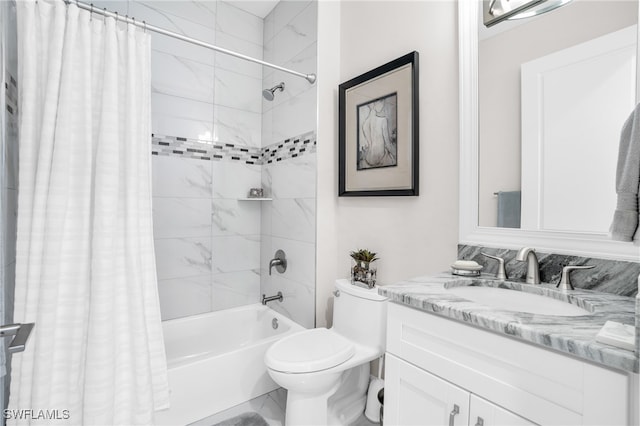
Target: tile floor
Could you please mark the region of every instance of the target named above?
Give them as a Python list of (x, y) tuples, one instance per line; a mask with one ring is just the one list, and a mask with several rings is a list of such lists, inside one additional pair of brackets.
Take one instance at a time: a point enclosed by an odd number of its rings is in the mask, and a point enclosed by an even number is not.
[[(190, 424), (189, 426), (209, 426), (214, 425), (228, 419), (250, 411), (256, 412), (264, 418), (270, 426), (283, 426), (284, 422), (286, 403), (286, 389), (280, 388), (276, 390), (229, 409)], [(372, 426), (380, 424), (369, 421), (363, 414), (353, 423), (349, 426)]]

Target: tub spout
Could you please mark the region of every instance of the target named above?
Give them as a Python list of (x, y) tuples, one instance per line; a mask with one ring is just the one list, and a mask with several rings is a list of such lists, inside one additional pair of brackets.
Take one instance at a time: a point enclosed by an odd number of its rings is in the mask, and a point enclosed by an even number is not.
[(283, 300), (283, 295), (281, 291), (279, 291), (276, 296), (271, 296), (267, 297), (266, 294), (263, 294), (262, 297), (262, 304), (265, 305), (269, 302), (272, 301), (277, 300), (280, 302), (284, 301)]

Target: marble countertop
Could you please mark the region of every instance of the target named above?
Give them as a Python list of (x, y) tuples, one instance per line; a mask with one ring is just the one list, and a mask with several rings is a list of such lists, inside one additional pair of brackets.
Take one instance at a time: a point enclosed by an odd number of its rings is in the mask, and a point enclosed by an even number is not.
[[(608, 319), (626, 324), (635, 325), (636, 298), (586, 290), (558, 291), (553, 284), (532, 285), (510, 281), (500, 282), (490, 275), (473, 278), (461, 277), (443, 273), (435, 276), (418, 277), (410, 280), (377, 288), (380, 295), (386, 296), (392, 302), (406, 305), (426, 312), (433, 313), (546, 347), (610, 367), (636, 373), (639, 373), (639, 362), (635, 352), (596, 342), (595, 338), (597, 333)], [(448, 288), (463, 285), (477, 285), (517, 289), (568, 302), (588, 310), (590, 314), (582, 316), (567, 316), (545, 315), (504, 310), (473, 302), (451, 293)]]

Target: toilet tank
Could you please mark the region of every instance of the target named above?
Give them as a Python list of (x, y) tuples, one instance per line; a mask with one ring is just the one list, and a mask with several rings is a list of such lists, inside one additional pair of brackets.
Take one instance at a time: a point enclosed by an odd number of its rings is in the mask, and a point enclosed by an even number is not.
[(346, 279), (340, 279), (335, 282), (333, 317), (333, 330), (347, 338), (360, 344), (377, 349), (384, 352), (386, 348), (386, 329), (387, 299), (379, 295), (376, 287), (369, 289), (353, 285)]

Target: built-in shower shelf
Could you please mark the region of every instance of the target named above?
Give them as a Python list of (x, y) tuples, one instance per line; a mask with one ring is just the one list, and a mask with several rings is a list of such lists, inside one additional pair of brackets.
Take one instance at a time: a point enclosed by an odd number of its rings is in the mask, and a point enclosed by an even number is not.
[(258, 198), (248, 197), (244, 197), (242, 198), (238, 198), (238, 201), (271, 201), (274, 199), (270, 198), (262, 197)]

